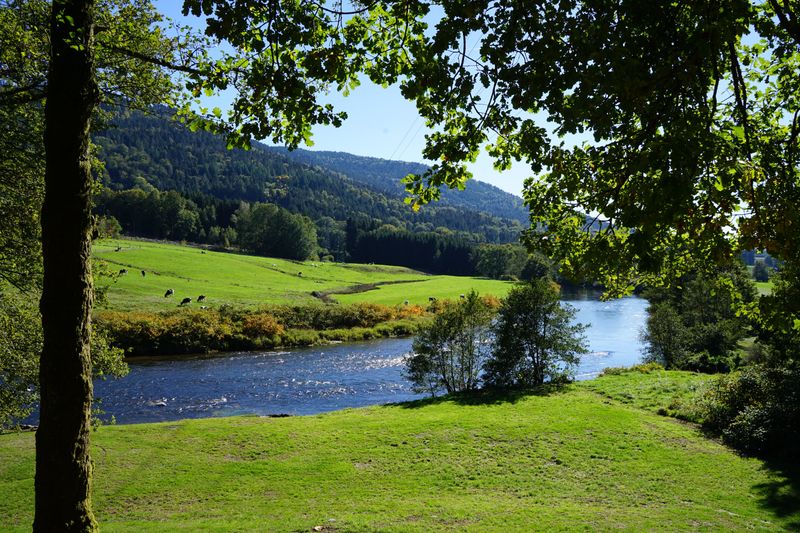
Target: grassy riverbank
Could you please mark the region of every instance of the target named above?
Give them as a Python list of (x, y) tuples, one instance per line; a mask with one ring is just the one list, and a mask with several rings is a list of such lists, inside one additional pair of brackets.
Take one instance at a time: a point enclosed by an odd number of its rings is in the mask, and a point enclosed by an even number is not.
[[(473, 289), (486, 296), (505, 296), (512, 283), (479, 278), (429, 275), (403, 267), (315, 262), (302, 262), (209, 251), (194, 247), (125, 239), (99, 241), (94, 247), (95, 262), (115, 275), (101, 279), (100, 285), (106, 286), (106, 305), (95, 310), (95, 325), (107, 333), (112, 342), (132, 355), (203, 353), (211, 351), (254, 350), (360, 340), (413, 334), (419, 322), (428, 318), (429, 299), (455, 299)], [(186, 306), (180, 304), (185, 297), (193, 300)], [(199, 295), (205, 295), (204, 302), (197, 301)], [(169, 288), (174, 294), (163, 296)]]
[(381, 338), (413, 335), (421, 323), (428, 319), (428, 313), (420, 306), (402, 306), (395, 308), (376, 304), (363, 303), (354, 305), (276, 306), (265, 309), (224, 308), (199, 310), (185, 309), (177, 311), (156, 313), (138, 312), (112, 312), (102, 311), (95, 314), (94, 324), (129, 355), (168, 355), (204, 353), (216, 351), (239, 351), (271, 349), (278, 347), (307, 346), (336, 342), (350, 342)]
[[(225, 304), (244, 307), (257, 307), (267, 305), (296, 305), (317, 304), (325, 301), (348, 303), (369, 302), (392, 306), (400, 305), (407, 301), (411, 304), (427, 305), (429, 297), (453, 299), (473, 288), (481, 294), (504, 296), (511, 287), (511, 283), (479, 278), (428, 275), (408, 268), (380, 265), (347, 264), (312, 261), (302, 262), (209, 251), (193, 247), (144, 241), (119, 239), (101, 241), (94, 244), (94, 260), (104, 262), (112, 272), (127, 271), (112, 283), (101, 279), (101, 284), (110, 285), (107, 293), (109, 309), (119, 311), (163, 311), (176, 309), (184, 297), (192, 298), (191, 308), (200, 305), (217, 307)], [(199, 305), (195, 299), (201, 294), (206, 296), (206, 301)], [(167, 289), (174, 289), (174, 295), (164, 298)]]
[[(775, 468), (757, 459), (742, 457), (701, 434), (695, 426), (654, 413), (674, 403), (705, 379), (689, 373), (662, 372), (643, 374), (633, 372), (524, 396), (434, 400), (401, 405), (348, 410), (316, 416), (284, 418), (237, 417), (142, 425), (102, 427), (92, 435), (95, 470), (93, 504), (104, 531), (398, 531), (665, 530), (703, 530), (720, 531), (797, 529), (800, 525), (800, 491), (795, 473)], [(0, 524), (12, 531), (29, 531), (32, 514), (33, 482), (33, 434), (0, 435)]]

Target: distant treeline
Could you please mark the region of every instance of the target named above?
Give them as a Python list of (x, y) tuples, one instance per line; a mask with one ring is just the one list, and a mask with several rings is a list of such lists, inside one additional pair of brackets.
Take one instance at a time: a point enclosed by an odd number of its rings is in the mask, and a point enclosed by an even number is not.
[(351, 261), (362, 263), (377, 263), (404, 266), (434, 273), (457, 275), (476, 275), (473, 257), (477, 248), (475, 244), (453, 235), (428, 232), (413, 233), (386, 225), (375, 228), (369, 222), (350, 219), (347, 224), (346, 231), (349, 257)]
[[(301, 149), (290, 151), (274, 148), (276, 152), (283, 153), (290, 159), (342, 173), (352, 180), (369, 186), (394, 197), (405, 195), (405, 184), (399, 179), (409, 174), (422, 174), (430, 168), (423, 164), (360, 156), (342, 152), (312, 151)], [(441, 197), (435, 204), (435, 208), (448, 207), (455, 208), (462, 213), (473, 213), (477, 210), (504, 219), (515, 220), (527, 227), (529, 223), (529, 210), (524, 207), (522, 199), (489, 184), (473, 179), (464, 190), (452, 190), (445, 187), (440, 187)]]
[(136, 188), (118, 191), (107, 189), (96, 197), (95, 210), (101, 217), (100, 232), (108, 236), (122, 233), (133, 236), (208, 244), (225, 248), (235, 247), (258, 255), (301, 260), (312, 258), (327, 260), (400, 265), (438, 274), (477, 275), (500, 279), (511, 279), (529, 276), (530, 265), (542, 263), (542, 259), (532, 260), (522, 246), (517, 244), (488, 244), (480, 242), (476, 236), (467, 232), (454, 232), (441, 227), (434, 231), (414, 231), (366, 217), (352, 217), (343, 221), (324, 216), (315, 221), (271, 203), (222, 200), (209, 195), (197, 194), (190, 199), (175, 191), (161, 192), (141, 178), (136, 178)]

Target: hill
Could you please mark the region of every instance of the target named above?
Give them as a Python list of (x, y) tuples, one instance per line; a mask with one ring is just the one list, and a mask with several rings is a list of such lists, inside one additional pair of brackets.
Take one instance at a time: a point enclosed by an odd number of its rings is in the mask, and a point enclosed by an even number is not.
[[(715, 441), (705, 438), (696, 427), (621, 402), (602, 392), (605, 378), (598, 378), (591, 389), (584, 383), (512, 397), (462, 397), (341, 411), (322, 415), (284, 418), (238, 417), (98, 428), (92, 435), (94, 472), (92, 501), (100, 526), (107, 531), (436, 531), (561, 531), (565, 530), (692, 531), (796, 530), (800, 525), (797, 467), (782, 471), (754, 458), (741, 457)], [(6, 531), (28, 531), (33, 514), (34, 434), (0, 434), (0, 521)], [(649, 382), (687, 389), (700, 384), (692, 373), (662, 372), (644, 375), (633, 372), (625, 376), (629, 398)], [(663, 407), (674, 400), (670, 391), (655, 402)]]
[[(341, 173), (357, 182), (373, 187), (392, 196), (405, 196), (405, 189), (400, 180), (409, 174), (422, 174), (430, 168), (423, 164), (360, 156), (342, 152), (299, 150), (290, 151), (280, 148), (270, 148), (292, 159), (336, 171)], [(481, 211), (500, 218), (515, 220), (526, 226), (529, 222), (529, 215), (520, 198), (494, 186), (477, 180), (469, 181), (466, 190), (459, 191), (446, 188), (441, 189), (441, 198), (436, 204), (442, 206), (451, 206), (472, 211)]]
[[(182, 298), (205, 294), (209, 308), (229, 304), (252, 307), (267, 304), (299, 304), (320, 303), (320, 295), (343, 303), (370, 302), (393, 306), (408, 301), (413, 304), (428, 305), (428, 297), (455, 298), (473, 288), (483, 294), (505, 295), (512, 285), (508, 282), (459, 276), (432, 276), (406, 268), (380, 265), (347, 264), (313, 261), (303, 262), (202, 250), (194, 247), (144, 241), (120, 239), (100, 241), (93, 246), (94, 259), (105, 261), (113, 273), (126, 268), (128, 273), (119, 277), (109, 287), (107, 295), (110, 308), (114, 310), (174, 310)], [(164, 292), (170, 288), (174, 290), (173, 298), (164, 298)]]
[[(175, 190), (188, 197), (207, 195), (223, 200), (271, 202), (316, 220), (326, 217), (342, 222), (350, 218), (359, 218), (414, 232), (432, 231), (442, 227), (451, 232), (462, 232), (477, 242), (516, 242), (526, 220), (523, 212), (512, 207), (520, 202), (515, 197), (484, 184), (476, 185), (479, 191), (442, 205), (429, 205), (415, 214), (402, 200), (402, 187), (398, 182), (393, 188), (387, 184), (400, 176), (397, 171), (410, 168), (409, 164), (364, 158), (324, 155), (314, 158), (307, 150), (290, 155), (286, 151), (255, 143), (252, 150), (227, 150), (224, 138), (202, 131), (194, 132), (154, 110), (153, 114), (133, 113), (115, 117), (113, 127), (94, 135), (99, 157), (105, 164), (105, 183), (112, 189), (127, 189), (137, 186), (142, 180), (162, 191)], [(514, 216), (502, 218), (491, 213), (507, 213)], [(480, 191), (491, 191), (490, 195), (483, 199)], [(480, 202), (469, 200), (480, 197)]]

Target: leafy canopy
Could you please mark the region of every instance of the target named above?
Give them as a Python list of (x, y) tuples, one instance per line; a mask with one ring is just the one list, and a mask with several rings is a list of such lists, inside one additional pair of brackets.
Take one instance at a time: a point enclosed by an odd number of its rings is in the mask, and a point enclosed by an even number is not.
[(620, 294), (643, 282), (657, 283), (729, 258), (740, 248), (764, 248), (786, 260), (800, 254), (796, 233), (798, 196), (798, 121), (800, 18), (793, 3), (773, 1), (624, 2), (611, 0), (426, 2), (411, 0), (343, 3), (335, 2), (308, 3), (213, 0), (188, 0), (184, 11), (210, 16), (207, 35), (226, 41), (237, 51), (218, 63), (221, 77), (193, 83), (194, 92), (237, 86), (240, 94), (228, 119), (234, 126), (233, 142), (239, 143), (249, 135), (294, 145), (308, 140), (312, 124), (337, 124), (345, 116), (317, 100), (329, 88), (346, 91), (357, 85), (359, 72), (380, 84), (400, 83), (402, 94), (413, 101), (433, 132), (428, 135), (424, 156), (437, 163), (426, 173), (406, 178), (414, 207), (438, 198), (440, 185), (461, 189), (470, 176), (465, 167), (485, 148), (501, 169), (520, 163), (532, 169), (524, 192), (533, 225), (526, 242), (558, 259), (567, 274), (604, 281), (611, 294)]
[[(47, 96), (47, 77), (50, 45), (49, 28), (50, 2), (42, 0), (10, 0), (0, 2), (0, 206), (4, 215), (0, 220), (0, 280), (25, 290), (38, 288), (41, 277), (40, 213), (43, 197), (44, 153), (43, 138), (44, 126), (43, 103)], [(146, 108), (155, 103), (167, 103), (188, 108), (189, 99), (181, 97), (180, 77), (164, 69), (169, 65), (178, 73), (195, 70), (188, 65), (200, 66), (206, 57), (203, 37), (189, 33), (176, 33), (173, 25), (159, 14), (148, 0), (102, 0), (98, 2), (95, 41), (98, 85), (105, 108), (96, 108), (96, 124), (104, 125), (110, 108)]]
[(295, 147), (302, 143), (311, 144), (311, 127), (318, 124), (340, 125), (346, 114), (319, 100), (331, 89), (347, 94), (359, 84), (359, 74), (364, 73), (379, 84), (393, 83), (401, 73), (410, 73), (411, 52), (420, 46), (427, 24), (422, 20), (428, 11), (428, 5), (421, 2), (384, 2), (356, 3), (350, 8), (344, 3), (284, 1), (228, 0), (184, 0), (183, 13), (206, 17), (206, 35), (227, 45), (218, 58), (192, 77), (187, 87), (196, 96), (234, 88), (236, 96), (227, 117), (218, 108), (190, 120), (191, 127), (228, 132), (231, 146), (248, 146), (251, 138), (265, 139)]
[[(764, 248), (786, 260), (798, 255), (798, 115), (800, 40), (797, 8), (793, 3), (734, 0), (686, 2), (561, 1), (510, 2), (485, 0), (477, 2), (443, 2), (437, 28), (414, 57), (411, 77), (403, 81), (404, 95), (415, 100), (421, 113), (438, 131), (428, 136), (425, 156), (438, 162), (426, 175), (409, 178), (408, 188), (419, 204), (437, 198), (436, 185), (462, 186), (470, 176), (465, 167), (484, 145), (501, 169), (519, 161), (532, 169), (524, 192), (533, 225), (526, 242), (560, 259), (568, 273), (602, 279), (612, 293), (622, 293), (642, 282), (659, 282), (664, 274), (673, 278), (711, 260), (724, 261), (738, 248)], [(587, 213), (601, 223), (599, 231), (584, 217)]]

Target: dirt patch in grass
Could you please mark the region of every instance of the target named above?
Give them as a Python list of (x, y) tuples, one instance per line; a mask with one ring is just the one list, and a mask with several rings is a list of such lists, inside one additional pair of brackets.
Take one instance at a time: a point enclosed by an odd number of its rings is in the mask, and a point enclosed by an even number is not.
[(394, 280), (390, 281), (360, 284), (339, 288), (322, 291), (312, 291), (310, 295), (326, 303), (339, 303), (330, 296), (336, 294), (351, 294), (362, 293), (375, 290), (380, 286), (389, 285), (408, 283), (415, 283), (420, 280)]

